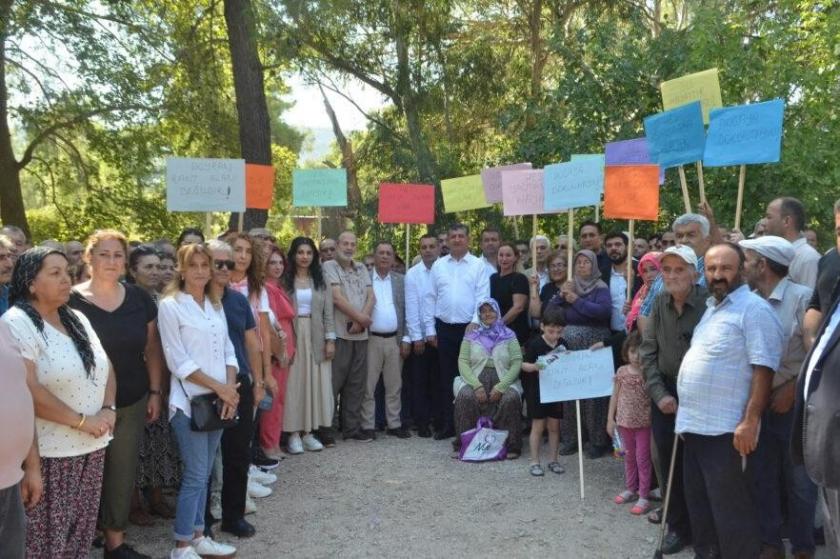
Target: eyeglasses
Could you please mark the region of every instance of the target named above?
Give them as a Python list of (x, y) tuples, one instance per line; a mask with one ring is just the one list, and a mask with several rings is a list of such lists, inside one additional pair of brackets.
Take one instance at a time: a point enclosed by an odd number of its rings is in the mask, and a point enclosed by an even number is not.
[(232, 271), (235, 267), (235, 262), (232, 260), (215, 260), (213, 264), (214, 264), (215, 269), (220, 271), (227, 267), (227, 271)]

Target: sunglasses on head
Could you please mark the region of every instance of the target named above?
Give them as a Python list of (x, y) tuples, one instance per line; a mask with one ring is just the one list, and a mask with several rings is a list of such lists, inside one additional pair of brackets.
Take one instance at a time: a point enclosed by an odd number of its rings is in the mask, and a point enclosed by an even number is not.
[(232, 260), (215, 260), (214, 265), (215, 269), (221, 271), (226, 267), (228, 271), (232, 271), (235, 267), (235, 262)]

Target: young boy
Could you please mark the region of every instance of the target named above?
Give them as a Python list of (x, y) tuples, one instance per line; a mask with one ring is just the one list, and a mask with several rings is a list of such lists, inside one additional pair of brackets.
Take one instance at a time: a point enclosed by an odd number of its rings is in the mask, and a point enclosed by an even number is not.
[(565, 324), (564, 316), (562, 310), (557, 308), (548, 308), (542, 317), (540, 325), (542, 334), (531, 338), (525, 346), (521, 379), (528, 411), (532, 419), (529, 443), (530, 447), (530, 473), (534, 476), (544, 476), (544, 471), (540, 463), (540, 450), (544, 429), (548, 425), (550, 460), (547, 466), (552, 473), (561, 474), (565, 471), (559, 460), (560, 420), (562, 416), (561, 403), (540, 403), (539, 372), (541, 366), (538, 359), (556, 350), (565, 350), (565, 342), (561, 337)]

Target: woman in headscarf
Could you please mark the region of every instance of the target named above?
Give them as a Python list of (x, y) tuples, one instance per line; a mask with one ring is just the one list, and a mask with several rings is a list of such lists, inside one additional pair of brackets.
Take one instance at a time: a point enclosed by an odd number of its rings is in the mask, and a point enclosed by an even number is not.
[(522, 448), (521, 407), (521, 386), (518, 381), (522, 360), (521, 349), (515, 333), (504, 324), (498, 303), (493, 298), (486, 298), (478, 303), (479, 327), (464, 336), (459, 355), (459, 376), (454, 380), (453, 389), (455, 394), (454, 419), (456, 435), (453, 447), (457, 452), (460, 447), (460, 434), (475, 427), (479, 417), (486, 416), (491, 418), (495, 428), (510, 432), (506, 443), (508, 459), (518, 458)]
[(629, 311), (626, 314), (626, 330), (628, 334), (635, 328), (641, 307), (648, 293), (651, 286), (655, 280), (661, 273), (661, 267), (660, 260), (661, 252), (648, 252), (643, 256), (639, 262), (637, 272), (643, 281), (642, 287), (638, 290), (631, 303)]
[[(595, 253), (589, 250), (581, 250), (575, 256), (573, 264), (573, 278), (562, 286), (561, 290), (549, 302), (546, 308), (559, 307), (563, 311), (567, 325), (562, 334), (569, 350), (577, 350), (588, 349), (597, 342), (604, 342), (611, 336), (610, 323), (612, 304), (610, 290), (606, 283), (602, 281)], [(606, 426), (609, 397), (581, 400), (581, 412), (585, 437), (588, 435), (589, 443), (588, 457), (595, 458), (602, 456), (611, 446), (606, 430)], [(563, 442), (560, 451), (561, 456), (572, 454), (577, 451), (575, 402), (564, 402), (563, 407), (563, 421), (561, 427), (561, 435)]]
[(43, 499), (27, 513), (26, 557), (88, 557), (94, 536), (102, 486), (105, 449), (111, 439), (116, 419), (115, 407), (116, 383), (106, 352), (87, 318), (67, 305), (70, 296), (71, 284), (66, 256), (59, 250), (36, 246), (19, 256), (13, 273), (10, 294), (11, 308), (1, 317), (8, 325), (20, 349), (27, 369), (29, 386), (35, 406), (37, 435), (44, 489)]

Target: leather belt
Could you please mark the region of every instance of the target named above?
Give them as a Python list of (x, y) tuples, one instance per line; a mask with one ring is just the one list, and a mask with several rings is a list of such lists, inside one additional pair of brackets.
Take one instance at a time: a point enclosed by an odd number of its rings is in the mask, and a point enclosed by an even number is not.
[(393, 337), (397, 335), (397, 331), (392, 332), (388, 333), (382, 333), (372, 332), (371, 330), (370, 334), (374, 336), (385, 338), (389, 338)]

